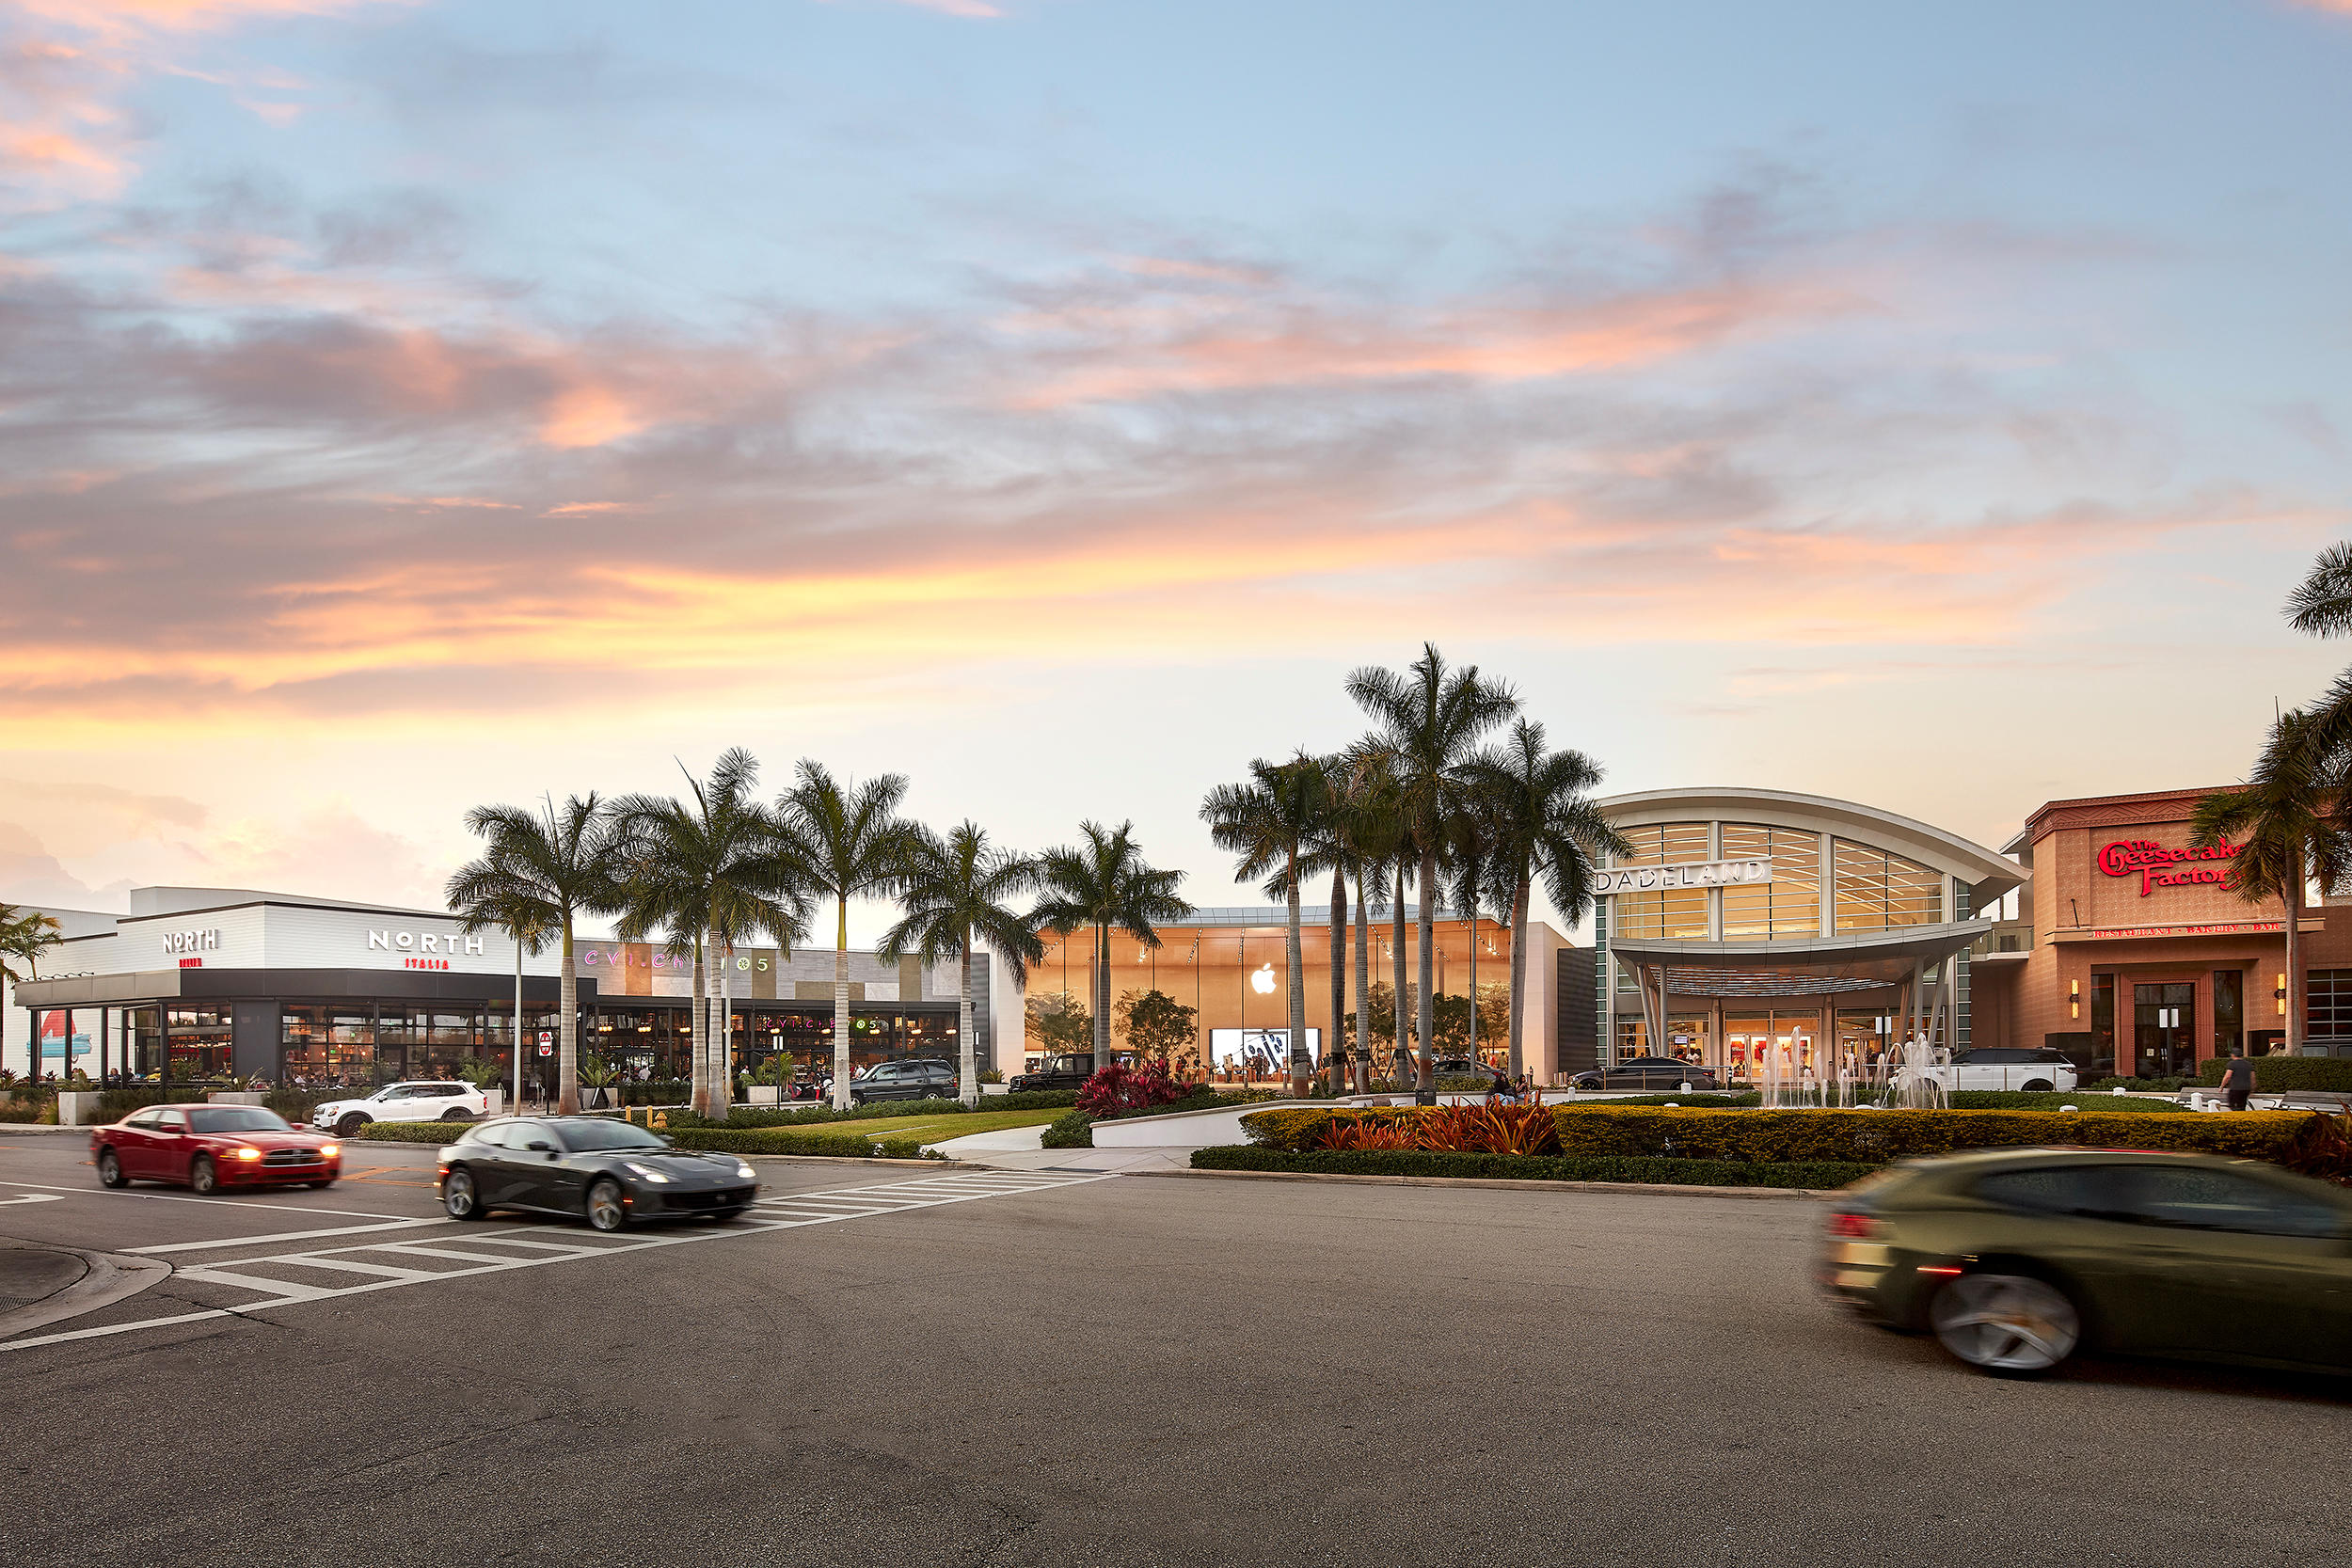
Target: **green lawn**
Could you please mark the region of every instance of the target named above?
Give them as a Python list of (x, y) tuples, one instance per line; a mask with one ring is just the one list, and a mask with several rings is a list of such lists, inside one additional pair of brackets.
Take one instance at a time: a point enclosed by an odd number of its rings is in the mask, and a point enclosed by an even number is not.
[(934, 1141), (987, 1132), (1044, 1125), (1069, 1113), (1066, 1108), (1047, 1108), (1025, 1111), (979, 1112), (863, 1119), (821, 1124), (825, 1131), (860, 1133), (866, 1135), (916, 1136)]

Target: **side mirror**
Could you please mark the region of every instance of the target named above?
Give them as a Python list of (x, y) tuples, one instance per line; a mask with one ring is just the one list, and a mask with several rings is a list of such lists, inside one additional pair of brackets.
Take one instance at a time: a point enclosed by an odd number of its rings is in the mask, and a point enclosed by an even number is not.
[(526, 1147), (529, 1151), (548, 1153), (550, 1157), (554, 1153), (551, 1144), (544, 1140), (531, 1140)]

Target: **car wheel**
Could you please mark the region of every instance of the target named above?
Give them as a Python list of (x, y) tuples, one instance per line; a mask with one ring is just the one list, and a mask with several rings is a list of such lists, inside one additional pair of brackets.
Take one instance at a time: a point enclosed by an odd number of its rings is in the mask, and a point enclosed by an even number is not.
[(336, 1123), (335, 1130), (339, 1136), (346, 1139), (356, 1136), (359, 1129), (369, 1124), (372, 1118), (357, 1113), (343, 1115)]
[(452, 1168), (443, 1180), (443, 1202), (445, 1211), (453, 1220), (471, 1221), (485, 1218), (488, 1212), (481, 1200), (479, 1190), (469, 1170), (461, 1165)]
[(467, 1112), (460, 1108), (453, 1108), (443, 1113), (438, 1119), (443, 1122), (464, 1122), (470, 1119)]
[(612, 1178), (602, 1178), (596, 1181), (588, 1191), (586, 1201), (586, 1216), (591, 1227), (598, 1231), (612, 1232), (622, 1229), (628, 1219), (624, 1195), (620, 1183)]
[(2055, 1088), (2055, 1085), (2046, 1080), (2036, 1079), (2028, 1082), (2023, 1085), (2023, 1092), (2052, 1092)]
[(103, 1187), (117, 1189), (128, 1186), (128, 1178), (123, 1174), (119, 1157), (111, 1148), (102, 1150), (97, 1163), (98, 1177)]
[(199, 1155), (190, 1163), (189, 1186), (198, 1196), (210, 1196), (216, 1192), (219, 1184), (215, 1163), (210, 1156)]
[(2077, 1350), (2082, 1337), (2081, 1314), (2071, 1297), (2058, 1286), (2033, 1275), (1989, 1272), (1963, 1275), (1945, 1286), (1931, 1304), (1930, 1323), (1940, 1343), (1959, 1359), (1989, 1374), (2014, 1377), (2039, 1376), (2058, 1367)]

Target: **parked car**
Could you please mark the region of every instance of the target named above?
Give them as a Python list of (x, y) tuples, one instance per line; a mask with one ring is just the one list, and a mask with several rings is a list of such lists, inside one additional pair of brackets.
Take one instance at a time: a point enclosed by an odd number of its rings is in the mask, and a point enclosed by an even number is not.
[(495, 1209), (519, 1209), (584, 1217), (596, 1230), (615, 1231), (636, 1219), (700, 1216), (727, 1221), (740, 1214), (757, 1194), (757, 1172), (732, 1153), (681, 1150), (647, 1129), (600, 1117), (504, 1117), (469, 1128), (437, 1153), (436, 1189), (448, 1215), (461, 1221), (482, 1220)]
[(2010, 1150), (1978, 1152), (1901, 1164), (1838, 1195), (1829, 1218), (1819, 1282), (1835, 1299), (1896, 1330), (1931, 1332), (1953, 1356), (1990, 1374), (2019, 1376), (2047, 1372), (2086, 1348), (2122, 1354), (2352, 1370), (2352, 1192), (2263, 1163), (2190, 1154), (2106, 1150)]
[(955, 1067), (942, 1059), (922, 1059), (876, 1064), (852, 1077), (849, 1094), (853, 1104), (903, 1100), (955, 1099), (958, 1091)]
[(1957, 1053), (1949, 1065), (1935, 1069), (1947, 1090), (2072, 1091), (2078, 1085), (2077, 1070), (2069, 1057), (2057, 1050), (2038, 1048), (2004, 1048), (1987, 1047)]
[(392, 1084), (363, 1099), (323, 1101), (313, 1109), (312, 1126), (349, 1138), (361, 1127), (374, 1121), (456, 1121), (477, 1119), (488, 1113), (488, 1094), (462, 1082), (434, 1081), (409, 1081)]
[(296, 1130), (276, 1113), (256, 1105), (161, 1104), (141, 1108), (118, 1123), (92, 1128), (89, 1138), (90, 1154), (103, 1186), (119, 1189), (136, 1180), (182, 1183), (207, 1196), (225, 1186), (304, 1185), (326, 1189), (340, 1178), (340, 1145)]
[(1056, 1090), (1073, 1090), (1083, 1087), (1094, 1073), (1094, 1059), (1091, 1053), (1048, 1057), (1039, 1069), (1012, 1077), (1008, 1084), (1008, 1091), (1013, 1093)]
[(1570, 1086), (1580, 1090), (1646, 1090), (1654, 1092), (1677, 1091), (1686, 1083), (1693, 1092), (1718, 1089), (1719, 1085), (1715, 1071), (1710, 1068), (1676, 1059), (1643, 1056), (1571, 1076)]

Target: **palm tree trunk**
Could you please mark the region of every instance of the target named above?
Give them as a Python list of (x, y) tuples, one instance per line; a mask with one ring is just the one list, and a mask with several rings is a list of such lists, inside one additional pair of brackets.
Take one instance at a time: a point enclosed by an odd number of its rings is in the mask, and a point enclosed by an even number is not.
[(1420, 1053), (1416, 1089), (1423, 1094), (1434, 1089), (1434, 911), (1431, 890), (1436, 879), (1436, 855), (1434, 847), (1424, 847), (1422, 851), (1417, 895), (1418, 976), (1419, 988), (1416, 1003), (1417, 1041)]
[(959, 1095), (963, 1103), (976, 1108), (980, 1098), (977, 1076), (974, 1025), (972, 931), (966, 927), (961, 945), (960, 1009), (959, 1014)]
[(1355, 957), (1357, 1008), (1356, 1052), (1355, 1072), (1359, 1092), (1369, 1092), (1369, 1074), (1372, 1056), (1370, 1045), (1369, 952), (1369, 918), (1364, 900), (1364, 880), (1360, 864), (1356, 871), (1356, 948)]
[(2300, 1056), (2305, 1025), (2305, 990), (2300, 972), (2299, 913), (2302, 902), (2302, 888), (2298, 878), (2294, 883), (2282, 889), (2286, 916), (2284, 927), (2287, 1002), (2285, 1050), (2289, 1057)]
[(1484, 1064), (1479, 1053), (1479, 997), (1477, 978), (1480, 938), (1478, 927), (1475, 867), (1470, 877), (1471, 895), (1469, 925), (1470, 955), (1468, 974), (1469, 999), (1470, 1004), (1469, 1022), (1470, 1058), (1474, 1069), (1483, 1069)]
[(707, 974), (705, 961), (704, 932), (695, 931), (694, 939), (690, 1022), (690, 1057), (691, 1099), (693, 1111), (697, 1116), (709, 1117), (715, 1114), (710, 1098), (707, 1069)]
[(515, 1006), (510, 1040), (512, 1051), (514, 1088), (513, 1100), (505, 1109), (509, 1115), (519, 1115), (523, 1099), (524, 1023), (523, 998), (523, 969), (524, 944), (522, 932), (519, 928), (515, 932), (516, 947)]
[(1344, 868), (1335, 863), (1330, 903), (1328, 970), (1331, 1006), (1328, 1030), (1325, 1041), (1324, 1061), (1328, 1071), (1329, 1092), (1336, 1097), (1345, 1091), (1343, 1073), (1347, 1056), (1344, 1015), (1346, 985), (1346, 883)]
[(719, 1115), (723, 1118), (732, 1114), (734, 1080), (731, 1025), (731, 978), (733, 964), (732, 942), (722, 944), (714, 930), (712, 951), (720, 968), (716, 1016), (714, 1020), (712, 1096)]
[(1095, 931), (1096, 937), (1092, 981), (1090, 988), (1093, 1009), (1093, 1070), (1100, 1071), (1111, 1065), (1109, 987), (1109, 958), (1107, 950), (1107, 924), (1098, 923)]
[(1302, 902), (1295, 858), (1286, 885), (1286, 958), (1289, 969), (1287, 990), (1288, 1013), (1288, 1073), (1292, 1097), (1305, 1099), (1309, 1093), (1311, 1069), (1306, 1036), (1306, 1006), (1301, 962), (1302, 953), (1301, 931)]
[(578, 1018), (578, 986), (574, 931), (569, 911), (565, 911), (559, 990), (559, 1114), (570, 1115), (579, 1110), (578, 1080), (579, 1059)]
[(1510, 1075), (1516, 1080), (1526, 1069), (1523, 1053), (1523, 1035), (1526, 989), (1526, 949), (1527, 919), (1531, 879), (1523, 868), (1514, 889), (1510, 962), (1508, 1033)]
[(1405, 887), (1404, 864), (1401, 855), (1394, 868), (1392, 911), (1392, 1021), (1393, 1047), (1391, 1077), (1400, 1085), (1411, 1075), (1406, 1017), (1407, 992)]
[(835, 1109), (845, 1111), (850, 1108), (850, 1042), (849, 958), (845, 890), (838, 897), (834, 991), (834, 1102)]

